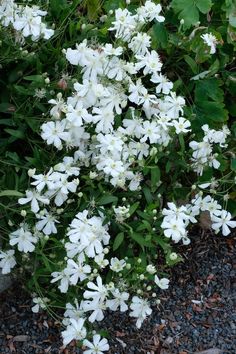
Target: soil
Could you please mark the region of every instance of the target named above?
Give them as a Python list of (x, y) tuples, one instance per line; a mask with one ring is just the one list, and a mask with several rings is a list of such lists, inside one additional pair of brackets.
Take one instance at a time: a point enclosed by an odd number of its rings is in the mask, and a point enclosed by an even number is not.
[[(187, 354), (200, 353), (206, 350), (203, 354), (236, 354), (236, 235), (227, 238), (210, 234), (200, 233), (195, 236), (191, 236), (192, 241), (190, 245), (186, 247), (180, 246), (178, 250), (185, 260), (173, 268), (170, 272), (171, 283), (169, 289), (159, 293), (161, 304), (153, 309), (153, 313), (144, 323), (141, 329), (137, 330), (134, 320), (127, 315), (115, 313), (108, 313), (104, 321), (98, 325), (109, 333), (110, 354), (134, 354), (138, 353), (155, 354)], [(0, 353), (34, 354), (56, 353), (61, 354), (82, 353), (81, 349), (76, 349), (76, 343), (72, 342), (67, 348), (63, 348), (60, 333), (60, 322), (50, 317), (47, 313), (35, 314), (31, 312), (32, 302), (28, 294), (16, 282), (13, 287), (0, 295)]]

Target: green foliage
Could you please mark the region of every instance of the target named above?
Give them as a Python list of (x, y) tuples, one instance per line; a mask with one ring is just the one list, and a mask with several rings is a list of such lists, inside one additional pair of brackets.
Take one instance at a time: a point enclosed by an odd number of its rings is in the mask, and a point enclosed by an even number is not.
[(200, 13), (205, 14), (207, 14), (210, 10), (212, 6), (212, 1), (210, 0), (172, 0), (171, 5), (176, 13), (177, 13), (180, 20), (184, 19), (184, 26), (186, 29), (191, 27), (191, 26), (196, 24), (199, 21), (200, 17)]

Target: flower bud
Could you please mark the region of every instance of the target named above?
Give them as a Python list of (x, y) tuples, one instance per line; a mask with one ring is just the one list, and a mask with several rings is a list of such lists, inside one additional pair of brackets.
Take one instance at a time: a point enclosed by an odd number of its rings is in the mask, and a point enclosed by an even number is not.
[(155, 266), (154, 266), (150, 264), (146, 267), (146, 271), (150, 274), (155, 274), (156, 270)]
[(169, 258), (172, 260), (176, 260), (178, 257), (177, 253), (174, 252), (170, 254)]
[(28, 214), (27, 213), (26, 210), (21, 210), (21, 216), (24, 217)]
[(31, 177), (35, 175), (36, 169), (36, 168), (32, 169), (29, 169), (27, 173), (28, 173), (28, 176)]

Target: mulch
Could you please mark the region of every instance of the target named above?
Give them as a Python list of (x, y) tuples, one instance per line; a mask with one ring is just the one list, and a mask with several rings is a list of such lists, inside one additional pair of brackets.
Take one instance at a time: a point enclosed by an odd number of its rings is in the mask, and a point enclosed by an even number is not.
[[(109, 333), (110, 354), (134, 354), (138, 353), (155, 354), (191, 354), (195, 353), (214, 354), (236, 354), (236, 235), (226, 238), (221, 236), (198, 232), (191, 237), (192, 243), (188, 246), (178, 246), (178, 251), (185, 260), (170, 271), (170, 288), (159, 293), (161, 304), (153, 308), (152, 316), (146, 320), (139, 331), (135, 326), (135, 321), (127, 315), (115, 313), (108, 313), (105, 320), (98, 326)], [(13, 287), (0, 295), (0, 354), (10, 353), (23, 354), (43, 354), (47, 353), (68, 354), (82, 353), (81, 349), (76, 349), (76, 343), (72, 342), (66, 349), (63, 348), (60, 333), (60, 324), (57, 320), (52, 318), (46, 313), (35, 314), (31, 312), (32, 302), (28, 294), (16, 282)]]

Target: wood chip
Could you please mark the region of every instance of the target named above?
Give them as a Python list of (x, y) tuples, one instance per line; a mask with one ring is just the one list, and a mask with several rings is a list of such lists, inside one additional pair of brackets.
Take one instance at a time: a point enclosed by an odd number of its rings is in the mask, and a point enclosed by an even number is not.
[(215, 348), (213, 348), (203, 351), (193, 353), (195, 354), (220, 354), (223, 352), (219, 349)]
[(28, 341), (30, 337), (27, 335), (18, 335), (14, 337), (13, 337), (12, 341), (15, 342), (24, 342)]

